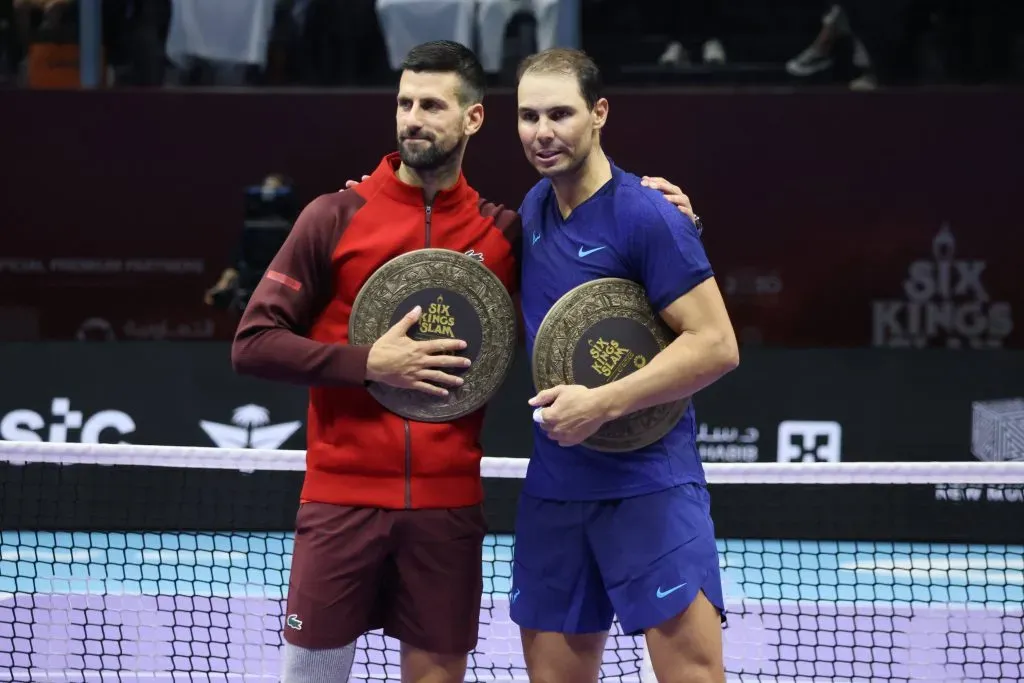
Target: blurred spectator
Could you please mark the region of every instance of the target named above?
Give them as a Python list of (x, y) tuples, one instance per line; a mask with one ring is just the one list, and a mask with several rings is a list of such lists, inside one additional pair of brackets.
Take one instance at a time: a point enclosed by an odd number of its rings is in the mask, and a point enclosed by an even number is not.
[(374, 10), (376, 0), (241, 0), (229, 5), (200, 0), (174, 0), (174, 11), (166, 49), (176, 72), (175, 82), (182, 85), (276, 85), (353, 86), (376, 84), (390, 78), (383, 41)]
[(269, 38), (275, 14), (276, 0), (236, 0), (232, 2), (212, 2), (208, 0), (174, 0), (166, 48), (167, 57), (180, 71), (189, 75), (186, 81), (195, 82), (201, 78), (204, 85), (245, 85), (249, 66), (261, 71), (266, 65)]
[(884, 0), (844, 0), (829, 5), (821, 30), (810, 46), (786, 63), (786, 71), (795, 77), (809, 77), (833, 68), (847, 43), (852, 50), (852, 64), (861, 74), (849, 83), (851, 89), (871, 89), (880, 85), (893, 86), (932, 82), (979, 83), (1011, 79), (1014, 71), (1012, 44), (1022, 27), (1020, 22), (1021, 4), (989, 0)]
[(70, 0), (13, 0), (13, 42), (10, 59), (12, 72), (19, 73), (24, 79), (31, 44), (36, 36), (41, 33), (55, 33), (62, 25), (66, 26), (74, 20), (74, 16), (67, 10), (72, 9)]
[(870, 57), (866, 73), (849, 84), (853, 89), (869, 89), (882, 85), (889, 86), (908, 85), (920, 82), (921, 73), (919, 48), (934, 19), (935, 0), (886, 0), (882, 3), (875, 0), (843, 0), (842, 6), (849, 19), (852, 32), (863, 42), (866, 52)]
[[(751, 0), (351, 0), (102, 0), (102, 30), (107, 86), (242, 85), (379, 86), (395, 81), (394, 67), (410, 44), (447, 35), (475, 49), (496, 83), (523, 53), (562, 43), (570, 34), (601, 63), (610, 84), (653, 85), (704, 79), (707, 84), (846, 81), (852, 89), (925, 83), (983, 83), (1020, 81), (1024, 69), (1023, 0), (784, 0), (768, 3)], [(33, 82), (72, 88), (78, 81), (75, 66), (79, 0), (0, 0), (0, 82), (26, 82), (30, 75), (42, 75)], [(725, 66), (713, 69), (685, 68), (702, 65)]]
[(67, 10), (71, 4), (69, 0), (14, 0), (13, 4), (17, 34), (19, 41), (23, 45), (27, 46), (34, 31), (39, 30), (55, 29), (60, 26)]
[(282, 174), (275, 173), (267, 176), (260, 185), (246, 188), (243, 225), (239, 241), (232, 253), (231, 265), (223, 271), (218, 281), (205, 293), (204, 302), (208, 305), (237, 314), (241, 313), (270, 263), (281, 247), (291, 230), (300, 210), (292, 181)]
[(167, 62), (165, 46), (167, 42), (172, 12), (172, 0), (104, 0), (104, 19), (105, 43), (110, 51), (110, 60), (115, 71), (115, 84), (147, 87), (162, 86), (165, 81)]
[(873, 84), (874, 78), (870, 71), (870, 58), (863, 43), (852, 33), (847, 16), (840, 4), (832, 4), (822, 19), (822, 28), (812, 43), (798, 55), (786, 62), (786, 69), (789, 74), (796, 77), (809, 77), (831, 69), (834, 65), (837, 46), (843, 39), (851, 40), (853, 47), (852, 63), (856, 68), (864, 71), (859, 84), (852, 87), (869, 86)]
[[(164, 81), (165, 56), (164, 49), (171, 10), (171, 0), (102, 0), (101, 12), (103, 60), (107, 66), (106, 83), (140, 86), (161, 86)], [(14, 41), (9, 49), (8, 68), (26, 85), (28, 80), (29, 61), (33, 45), (62, 45), (77, 50), (80, 8), (77, 0), (13, 0)]]
[(375, 8), (376, 0), (284, 0), (292, 5), (298, 33), (298, 43), (294, 44), (290, 52), (298, 82), (309, 85), (377, 85), (390, 81), (392, 74), (388, 64), (384, 39)]
[(722, 41), (722, 0), (680, 0), (664, 6), (665, 11), (656, 13), (659, 22), (672, 38), (659, 59), (659, 63), (683, 68), (693, 62), (692, 55), (700, 55), (699, 60), (706, 64), (725, 64), (726, 54)]

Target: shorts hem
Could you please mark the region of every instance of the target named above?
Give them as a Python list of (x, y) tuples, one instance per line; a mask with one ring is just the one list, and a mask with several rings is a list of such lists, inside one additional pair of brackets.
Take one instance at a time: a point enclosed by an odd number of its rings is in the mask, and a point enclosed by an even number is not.
[(309, 638), (288, 628), (283, 631), (282, 636), (283, 640), (293, 646), (311, 650), (325, 650), (342, 648), (354, 643), (364, 634), (376, 628), (372, 627), (364, 630), (360, 630), (350, 637), (339, 637), (349, 635), (345, 632), (338, 632), (341, 636), (336, 636), (316, 638)]
[(395, 629), (384, 628), (383, 632), (385, 636), (395, 639), (404, 644), (429, 653), (452, 656), (467, 656), (478, 646), (479, 638), (474, 638), (471, 643), (465, 643), (461, 645), (454, 645), (450, 643), (441, 644), (436, 642), (431, 642), (429, 638), (423, 638), (415, 634), (411, 635)]
[(610, 622), (605, 626), (590, 627), (584, 628), (581, 626), (570, 628), (565, 626), (564, 622), (558, 623), (542, 619), (537, 619), (533, 620), (513, 617), (510, 616), (510, 619), (518, 628), (540, 632), (555, 633), (570, 635), (583, 635), (610, 632), (612, 625)]
[(705, 580), (698, 591), (687, 602), (672, 613), (652, 619), (637, 619), (636, 622), (642, 622), (638, 625), (630, 624), (628, 628), (626, 623), (620, 621), (624, 634), (628, 636), (636, 636), (643, 635), (646, 630), (654, 628), (667, 621), (676, 618), (689, 609), (699, 594), (703, 593), (706, 599), (718, 610), (720, 617), (720, 622), (724, 627), (727, 623), (727, 612), (723, 604), (713, 598), (705, 588), (707, 581)]

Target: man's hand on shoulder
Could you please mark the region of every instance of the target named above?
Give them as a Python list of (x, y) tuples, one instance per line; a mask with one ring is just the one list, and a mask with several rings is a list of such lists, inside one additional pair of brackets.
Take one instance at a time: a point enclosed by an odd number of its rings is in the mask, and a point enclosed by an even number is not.
[(470, 359), (449, 354), (466, 348), (466, 342), (454, 339), (440, 339), (417, 342), (408, 336), (408, 332), (419, 319), (423, 310), (418, 306), (400, 320), (372, 345), (367, 360), (367, 380), (402, 388), (413, 389), (441, 397), (448, 396), (448, 390), (435, 384), (441, 384), (453, 387), (461, 386), (464, 382), (460, 377), (444, 372), (441, 368), (467, 368), (470, 364)]
[(364, 182), (370, 178), (370, 175), (364, 175), (361, 177), (361, 181), (347, 180), (344, 188), (337, 192), (341, 192), (345, 190), (354, 188), (360, 184), (360, 182)]
[(641, 180), (642, 185), (658, 191), (662, 193), (668, 201), (677, 207), (679, 211), (688, 216), (692, 221), (696, 222), (697, 218), (692, 206), (690, 198), (682, 191), (680, 187), (661, 177), (653, 177), (643, 176)]

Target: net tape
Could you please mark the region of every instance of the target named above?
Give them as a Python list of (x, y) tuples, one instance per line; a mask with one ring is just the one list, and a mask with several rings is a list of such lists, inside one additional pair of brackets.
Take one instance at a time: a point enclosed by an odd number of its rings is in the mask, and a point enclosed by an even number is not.
[[(0, 681), (279, 681), (281, 637), (292, 541), (287, 533), (71, 533), (0, 530)], [(726, 665), (730, 681), (1024, 681), (1024, 546), (810, 542), (727, 539), (720, 541), (720, 559), (727, 590)], [(1024, 462), (890, 463), (706, 463), (705, 471), (710, 484), (1024, 484)], [(0, 443), (0, 463), (198, 468), (240, 471), (304, 471), (305, 452), (111, 444)], [(467, 681), (527, 681), (517, 629), (509, 620), (507, 602), (514, 537), (500, 534), (487, 539), (480, 646), (471, 655)], [(606, 650), (601, 679), (644, 683), (653, 680), (642, 639), (624, 636), (616, 623)], [(374, 632), (359, 639), (352, 679), (399, 679), (398, 644)], [(484, 478), (521, 479), (526, 475), (527, 459), (484, 458), (480, 468)]]
[[(1024, 461), (988, 462), (907, 462), (729, 463), (707, 463), (703, 465), (707, 481), (712, 484), (1001, 484), (1009, 482), (1024, 482)], [(15, 464), (35, 463), (164, 467), (218, 469), (246, 472), (261, 471), (305, 471), (305, 450), (240, 449), (122, 444), (91, 444), (0, 441), (0, 461)], [(482, 457), (481, 476), (488, 478), (521, 479), (525, 477), (529, 462), (527, 458)]]

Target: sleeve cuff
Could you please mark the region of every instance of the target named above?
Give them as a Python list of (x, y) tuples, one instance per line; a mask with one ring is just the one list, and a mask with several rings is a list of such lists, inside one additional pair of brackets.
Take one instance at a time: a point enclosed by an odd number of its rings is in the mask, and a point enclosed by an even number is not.
[(364, 385), (366, 381), (368, 356), (371, 346), (334, 345), (330, 367), (330, 376), (333, 383), (345, 385)]
[(664, 310), (673, 303), (699, 285), (714, 276), (714, 272), (710, 269), (700, 273), (691, 279), (681, 283), (674, 289), (652, 301), (656, 311), (659, 312)]

